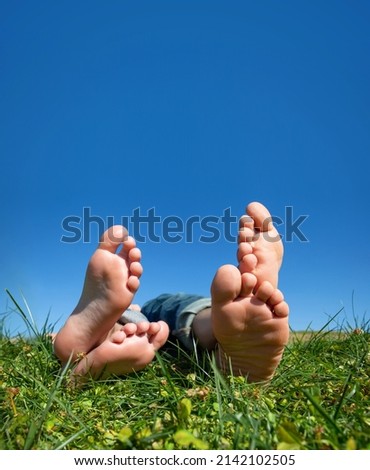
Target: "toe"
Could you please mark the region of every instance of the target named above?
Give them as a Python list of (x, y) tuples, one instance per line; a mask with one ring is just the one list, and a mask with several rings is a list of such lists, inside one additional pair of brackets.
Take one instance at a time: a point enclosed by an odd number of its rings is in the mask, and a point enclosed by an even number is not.
[(130, 250), (128, 254), (129, 254), (129, 258), (131, 262), (139, 262), (141, 259), (141, 250), (138, 248), (136, 247), (131, 249)]
[(269, 306), (274, 308), (275, 306), (284, 300), (284, 298), (283, 294), (279, 289), (275, 289), (270, 297), (267, 302), (269, 305)]
[(130, 335), (136, 334), (138, 326), (137, 324), (133, 323), (128, 323), (124, 325), (123, 325), (122, 329), (127, 336), (132, 336)]
[(140, 283), (139, 277), (131, 275), (128, 279), (127, 282), (127, 286), (131, 293), (137, 293), (135, 292), (139, 289)]
[(239, 218), (239, 227), (240, 229), (244, 228), (248, 228), (252, 230), (253, 232), (254, 228), (254, 221), (252, 217), (247, 214), (245, 214)]
[(155, 334), (159, 332), (161, 328), (161, 325), (157, 322), (151, 322), (149, 325), (148, 332), (146, 332), (150, 335), (151, 335)]
[(122, 329), (115, 331), (111, 336), (110, 338), (111, 342), (118, 344), (122, 344), (124, 341), (126, 337), (126, 333)]
[(256, 240), (256, 231), (246, 227), (244, 227), (240, 229), (238, 233), (238, 241), (239, 243), (244, 242), (252, 242)]
[(169, 334), (169, 329), (168, 324), (162, 321), (160, 321), (156, 323), (159, 327), (159, 331), (151, 336), (149, 340), (149, 341), (153, 346), (155, 351), (159, 350), (166, 342), (168, 338)]
[(125, 239), (120, 243), (122, 243), (122, 247), (119, 253), (118, 253), (122, 258), (127, 259), (129, 256), (130, 252), (131, 252), (135, 253), (136, 249), (136, 242), (134, 238), (130, 236), (126, 235)]
[(239, 243), (244, 242), (252, 242), (256, 240), (255, 222), (254, 221), (252, 217), (246, 214), (239, 219), (239, 226), (238, 239)]
[(99, 248), (106, 250), (112, 253), (115, 253), (119, 245), (126, 241), (128, 237), (128, 230), (124, 227), (119, 225), (115, 225), (106, 230), (102, 236), (99, 243)]
[(255, 294), (256, 298), (265, 303), (270, 299), (273, 294), (275, 290), (271, 283), (267, 281), (265, 281), (261, 283), (261, 284), (258, 288)]
[(281, 302), (274, 306), (273, 310), (276, 316), (281, 317), (287, 317), (289, 314), (289, 305), (284, 301)]
[(142, 276), (143, 268), (140, 262), (135, 261), (130, 264), (130, 273), (135, 276), (138, 277)]
[(241, 260), (239, 264), (239, 268), (242, 274), (243, 273), (248, 272), (252, 272), (256, 267), (258, 262), (257, 257), (253, 254), (249, 254), (244, 256)]
[(240, 296), (245, 297), (247, 297), (251, 295), (255, 286), (256, 286), (257, 280), (256, 276), (255, 276), (251, 273), (247, 272), (242, 274), (242, 286), (240, 294)]
[(237, 255), (237, 259), (239, 263), (243, 257), (248, 254), (251, 254), (253, 251), (252, 245), (250, 243), (246, 242), (240, 242), (238, 246)]
[(143, 334), (148, 332), (150, 325), (150, 323), (148, 322), (141, 322), (136, 325), (137, 327), (136, 334), (138, 335)]

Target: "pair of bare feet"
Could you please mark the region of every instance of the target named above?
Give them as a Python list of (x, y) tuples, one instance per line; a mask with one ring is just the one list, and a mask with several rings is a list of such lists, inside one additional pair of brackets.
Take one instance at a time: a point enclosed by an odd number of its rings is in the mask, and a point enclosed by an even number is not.
[[(272, 377), (280, 361), (289, 336), (288, 319), (289, 308), (277, 286), (279, 271), (283, 255), (283, 246), (279, 236), (271, 221), (271, 215), (261, 203), (251, 203), (247, 208), (247, 214), (240, 219), (237, 255), (238, 266), (224, 265), (217, 271), (211, 286), (212, 307), (206, 314), (201, 327), (197, 326), (195, 317), (193, 331), (200, 344), (210, 343), (215, 345), (217, 363), (222, 372), (247, 376), (250, 382), (268, 381)], [(104, 233), (97, 249), (90, 260), (81, 297), (76, 307), (54, 339), (54, 351), (64, 365), (70, 361), (75, 362), (74, 377), (105, 378), (112, 374), (123, 375), (143, 368), (153, 360), (156, 352), (166, 343), (169, 333), (168, 325), (162, 321), (158, 322), (120, 325), (117, 321), (125, 310), (131, 305), (135, 293), (139, 287), (139, 279), (142, 273), (141, 254), (133, 238), (128, 236), (125, 227), (113, 226)]]

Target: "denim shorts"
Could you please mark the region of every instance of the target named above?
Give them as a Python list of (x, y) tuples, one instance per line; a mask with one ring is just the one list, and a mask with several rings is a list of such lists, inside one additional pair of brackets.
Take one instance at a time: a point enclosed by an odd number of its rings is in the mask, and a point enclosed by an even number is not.
[(181, 293), (175, 294), (162, 294), (150, 301), (146, 302), (142, 307), (140, 312), (129, 310), (125, 311), (118, 322), (124, 324), (129, 322), (138, 323), (142, 321), (156, 322), (160, 320), (166, 322), (169, 326), (171, 336), (178, 340), (187, 350), (194, 350), (195, 345), (192, 333), (192, 324), (195, 317), (201, 310), (211, 307), (211, 299), (197, 295)]

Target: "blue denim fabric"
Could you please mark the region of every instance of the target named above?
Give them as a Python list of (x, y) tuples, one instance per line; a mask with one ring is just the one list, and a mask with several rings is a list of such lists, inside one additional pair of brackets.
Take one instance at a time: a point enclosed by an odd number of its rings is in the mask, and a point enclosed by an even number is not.
[(191, 326), (196, 314), (202, 310), (211, 306), (211, 299), (197, 295), (181, 293), (175, 294), (162, 294), (144, 304), (141, 309), (141, 315), (137, 312), (129, 311), (125, 311), (118, 323), (126, 323), (130, 321), (137, 323), (146, 319), (151, 322), (156, 322), (161, 320), (167, 323), (170, 329), (171, 335), (178, 339), (187, 349), (194, 350), (194, 343), (191, 332)]

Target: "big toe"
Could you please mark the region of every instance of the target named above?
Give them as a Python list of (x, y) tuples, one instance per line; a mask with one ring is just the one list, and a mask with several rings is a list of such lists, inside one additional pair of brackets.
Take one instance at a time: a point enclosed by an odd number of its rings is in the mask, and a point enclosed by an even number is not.
[(213, 303), (224, 303), (232, 301), (240, 295), (242, 284), (241, 274), (239, 270), (233, 265), (224, 265), (218, 269), (212, 282), (211, 289), (211, 295)]
[(266, 207), (262, 204), (258, 202), (251, 202), (247, 207), (247, 214), (253, 218), (255, 224), (255, 228), (263, 232), (265, 232), (269, 230), (273, 227), (271, 214)]
[(101, 237), (99, 244), (99, 248), (106, 250), (112, 253), (115, 253), (119, 245), (121, 245), (128, 237), (128, 233), (127, 229), (123, 226), (115, 225), (106, 230)]

